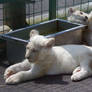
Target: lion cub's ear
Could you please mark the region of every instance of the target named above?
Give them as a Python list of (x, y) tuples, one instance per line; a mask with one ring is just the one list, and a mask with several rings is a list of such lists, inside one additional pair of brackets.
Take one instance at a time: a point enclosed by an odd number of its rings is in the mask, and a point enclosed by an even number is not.
[(31, 29), (30, 36), (31, 37), (32, 37), (39, 34), (39, 32), (37, 30), (33, 29), (32, 31)]
[(69, 8), (68, 13), (70, 15), (74, 12), (76, 11), (72, 8)]
[(48, 39), (44, 44), (45, 47), (52, 47), (55, 43), (55, 38), (48, 38)]

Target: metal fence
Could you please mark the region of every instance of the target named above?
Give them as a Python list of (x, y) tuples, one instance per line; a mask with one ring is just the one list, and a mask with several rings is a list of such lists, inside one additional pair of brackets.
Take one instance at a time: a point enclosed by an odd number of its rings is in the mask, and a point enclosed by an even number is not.
[(0, 34), (8, 32), (12, 30), (13, 30), (23, 27), (34, 24), (45, 21), (50, 19), (57, 18), (64, 18), (64, 20), (67, 16), (68, 11), (69, 7), (72, 7), (77, 8), (86, 12), (89, 12), (92, 8), (92, 0), (15, 0), (17, 1), (13, 0), (1, 0), (0, 3)]
[[(92, 0), (57, 0), (56, 4), (57, 6), (57, 17), (61, 18), (60, 17), (66, 18), (67, 16), (69, 7), (73, 7), (73, 8), (81, 10), (88, 13), (89, 12), (92, 10)], [(61, 15), (62, 15), (62, 16), (61, 17)]]

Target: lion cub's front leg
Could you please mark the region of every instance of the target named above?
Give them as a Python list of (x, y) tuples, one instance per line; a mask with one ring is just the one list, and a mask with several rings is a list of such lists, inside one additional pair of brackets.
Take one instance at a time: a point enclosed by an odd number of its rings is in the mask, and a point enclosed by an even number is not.
[(12, 65), (6, 69), (4, 75), (4, 79), (6, 79), (12, 75), (20, 71), (29, 70), (31, 66), (29, 62), (26, 60), (23, 61), (23, 62)]
[(19, 83), (24, 81), (33, 79), (43, 76), (44, 74), (39, 66), (35, 66), (35, 64), (30, 70), (26, 71), (21, 71), (15, 74), (10, 76), (11, 77), (7, 78), (5, 82), (7, 83), (5, 84), (14, 84)]

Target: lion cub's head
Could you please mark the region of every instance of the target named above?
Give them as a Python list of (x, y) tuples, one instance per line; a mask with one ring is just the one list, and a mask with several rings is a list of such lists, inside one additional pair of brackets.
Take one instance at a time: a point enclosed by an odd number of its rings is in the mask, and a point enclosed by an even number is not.
[(26, 48), (26, 52), (25, 59), (26, 57), (29, 61), (30, 62), (34, 63), (35, 62), (39, 61), (39, 59), (42, 60), (40, 59), (44, 59), (44, 57), (48, 52), (49, 49), (51, 49), (55, 42), (55, 39), (53, 38), (46, 38), (45, 36), (41, 35), (39, 35), (39, 32), (35, 30), (32, 30), (30, 33), (30, 41), (27, 45)]
[(75, 10), (71, 8), (70, 7), (68, 14), (69, 15), (68, 20), (75, 23), (78, 23), (87, 25), (88, 21), (88, 14), (79, 10)]

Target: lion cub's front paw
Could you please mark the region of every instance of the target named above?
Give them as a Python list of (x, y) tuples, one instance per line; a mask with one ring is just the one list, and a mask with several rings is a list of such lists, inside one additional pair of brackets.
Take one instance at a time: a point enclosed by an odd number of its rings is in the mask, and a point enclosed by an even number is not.
[(17, 74), (13, 75), (6, 79), (5, 82), (7, 84), (16, 84), (20, 82), (20, 80), (18, 76), (15, 75)]
[(4, 79), (6, 79), (10, 77), (12, 75), (16, 73), (12, 70), (8, 69), (7, 69), (4, 74)]

